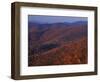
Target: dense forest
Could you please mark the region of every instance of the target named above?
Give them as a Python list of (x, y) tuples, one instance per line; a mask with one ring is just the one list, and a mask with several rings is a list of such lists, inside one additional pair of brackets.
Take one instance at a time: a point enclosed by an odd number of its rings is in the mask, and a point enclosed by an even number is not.
[(45, 24), (41, 24), (37, 23), (29, 22), (28, 27), (29, 28), (28, 31), (28, 66), (40, 66), (55, 65), (59, 65), (76, 64), (86, 64), (87, 62), (87, 56), (88, 58), (87, 49), (87, 22), (85, 21), (76, 21), (78, 22), (70, 23), (59, 23)]

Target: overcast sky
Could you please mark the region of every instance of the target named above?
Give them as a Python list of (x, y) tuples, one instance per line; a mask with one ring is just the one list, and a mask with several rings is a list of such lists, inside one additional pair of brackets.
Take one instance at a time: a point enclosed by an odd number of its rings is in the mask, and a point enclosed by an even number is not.
[(88, 20), (87, 17), (76, 17), (62, 16), (53, 16), (39, 15), (29, 15), (28, 17), (28, 21), (32, 22), (45, 23), (56, 23), (60, 22), (58, 23), (63, 22), (69, 22), (70, 23), (78, 21), (87, 21)]

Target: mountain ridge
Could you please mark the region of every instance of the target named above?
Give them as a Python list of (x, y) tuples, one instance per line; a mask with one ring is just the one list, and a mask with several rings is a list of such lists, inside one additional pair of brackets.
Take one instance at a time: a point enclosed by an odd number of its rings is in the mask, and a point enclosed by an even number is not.
[[(35, 24), (37, 23), (33, 24), (33, 23), (29, 25), (28, 26), (29, 30), (28, 31), (28, 54), (29, 60), (28, 58), (29, 62), (29, 66), (35, 66), (48, 65), (46, 64), (43, 63), (39, 64), (39, 62), (43, 60), (47, 57), (47, 60), (49, 56), (50, 58), (52, 54), (50, 56), (50, 54), (46, 56), (46, 54), (44, 58), (42, 54), (48, 53), (47, 54), (49, 53), (46, 52), (55, 53), (54, 51), (51, 50), (57, 49), (58, 53), (57, 52), (56, 54), (58, 54), (58, 55), (59, 56), (63, 54), (59, 54), (62, 50), (63, 53), (63, 49), (60, 47), (66, 45), (65, 49), (70, 44), (69, 50), (69, 54), (72, 54), (70, 50), (71, 49), (72, 49), (73, 46), (75, 50), (75, 43), (77, 47), (78, 44), (79, 46), (78, 49), (79, 51), (81, 47), (86, 51), (83, 52), (86, 52), (87, 46), (87, 42), (86, 44), (87, 38), (87, 29), (88, 31), (87, 26), (88, 28), (87, 23), (86, 21), (79, 21), (72, 23), (68, 24), (67, 22), (67, 24), (63, 23), (46, 24)], [(85, 53), (85, 58), (82, 59), (85, 59), (81, 62), (78, 61), (79, 59), (80, 61), (79, 56), (77, 61), (76, 64), (84, 63), (87, 63), (87, 53)], [(67, 61), (63, 64), (67, 63), (66, 64), (70, 63), (68, 64), (74, 64), (74, 62), (70, 61)], [(37, 62), (35, 61), (38, 61), (33, 58), (37, 57), (35, 58), (38, 59), (38, 57), (40, 61)], [(79, 45), (81, 45), (82, 45), (82, 41), (84, 43), (83, 47)], [(55, 65), (54, 61), (53, 63), (49, 64), (49, 65), (53, 65), (53, 64)], [(78, 53), (79, 55), (80, 53), (80, 51), (79, 52), (77, 51), (76, 57)], [(64, 56), (68, 55), (66, 54), (68, 53), (64, 53)], [(74, 60), (73, 57), (70, 59)], [(82, 39), (83, 37), (84, 39), (84, 40)], [(75, 55), (74, 52), (73, 54)], [(49, 61), (44, 61), (47, 62)], [(66, 52), (65, 50), (64, 52)], [(35, 64), (36, 63), (38, 64)]]

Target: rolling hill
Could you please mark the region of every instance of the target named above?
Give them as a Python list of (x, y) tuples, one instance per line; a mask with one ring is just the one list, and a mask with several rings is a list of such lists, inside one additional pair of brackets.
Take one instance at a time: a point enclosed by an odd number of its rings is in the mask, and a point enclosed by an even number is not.
[(76, 21), (78, 22), (70, 23), (58, 23), (46, 24), (42, 24), (29, 22), (28, 29), (29, 27), (28, 34), (28, 65), (31, 66), (38, 66), (53, 65), (57, 65), (74, 64), (83, 64), (87, 63), (87, 22), (85, 21)]

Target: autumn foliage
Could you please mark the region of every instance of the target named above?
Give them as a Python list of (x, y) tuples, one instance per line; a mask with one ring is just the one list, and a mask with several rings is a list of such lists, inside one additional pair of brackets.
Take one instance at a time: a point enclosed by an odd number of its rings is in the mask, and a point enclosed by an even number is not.
[(29, 49), (28, 56), (28, 65), (31, 66), (40, 66), (55, 65), (59, 65), (76, 64), (86, 64), (88, 60), (87, 45), (87, 25), (85, 24), (75, 24), (67, 27), (66, 25), (60, 25), (60, 26), (56, 24), (57, 25), (51, 25), (51, 27), (47, 28), (47, 26), (40, 30), (36, 29), (39, 27), (37, 26), (31, 25), (34, 27), (30, 29), (32, 30), (29, 30), (29, 42), (28, 44), (29, 46), (28, 51)]

